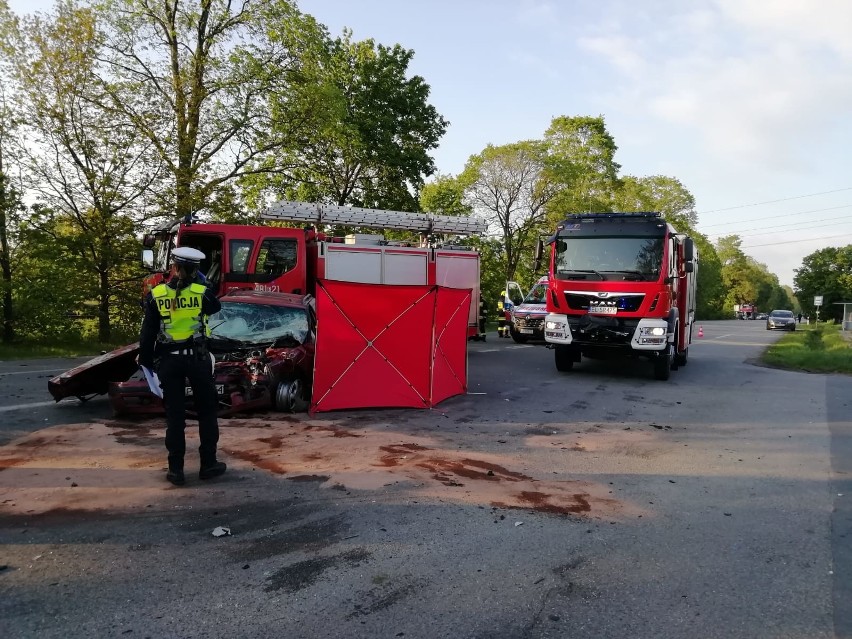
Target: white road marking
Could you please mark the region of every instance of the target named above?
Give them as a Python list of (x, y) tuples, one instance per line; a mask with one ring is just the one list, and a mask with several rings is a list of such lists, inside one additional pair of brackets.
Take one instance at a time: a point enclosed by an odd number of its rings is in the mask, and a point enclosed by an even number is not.
[[(51, 406), (57, 403), (53, 401), (46, 401), (44, 402), (40, 402), (10, 406), (0, 407), (0, 413), (37, 407)], [(64, 403), (70, 403), (69, 401)]]
[(28, 374), (43, 373), (47, 373), (60, 372), (68, 370), (67, 368), (62, 368), (60, 369), (45, 369), (35, 370), (19, 371), (0, 373), (0, 377), (9, 375)]

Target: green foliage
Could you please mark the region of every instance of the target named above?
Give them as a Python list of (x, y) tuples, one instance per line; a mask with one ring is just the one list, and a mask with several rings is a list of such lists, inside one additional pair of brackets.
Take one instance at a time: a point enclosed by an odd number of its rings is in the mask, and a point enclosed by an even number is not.
[(820, 319), (842, 321), (843, 306), (838, 303), (852, 302), (852, 244), (841, 248), (831, 247), (819, 250), (805, 257), (794, 278), (795, 294), (804, 313), (813, 317), (816, 313), (816, 308), (813, 303), (815, 296), (823, 295), (823, 304), (820, 309)]
[(725, 289), (722, 278), (722, 265), (714, 247), (705, 236), (693, 230), (688, 230), (689, 235), (693, 238), (699, 257), (698, 264), (696, 305), (696, 318), (701, 319), (720, 319), (726, 316), (724, 312), (724, 305)]
[(811, 350), (825, 350), (825, 344), (823, 339), (824, 335), (824, 329), (823, 325), (815, 325), (813, 329), (807, 330), (804, 334), (804, 345)]
[(767, 349), (762, 358), (767, 364), (790, 369), (812, 372), (852, 374), (852, 338), (842, 333), (839, 325), (820, 325), (816, 327), (809, 326), (785, 335)]
[(262, 175), (245, 182), (253, 193), (268, 191), (285, 198), (399, 210), (417, 210), (417, 195), (427, 177), (436, 170), (430, 153), (446, 130), (448, 123), (428, 101), (430, 88), (421, 76), (407, 76), (414, 52), (397, 45), (387, 46), (368, 40), (354, 43), (348, 30), (342, 36), (325, 42), (305, 57), (287, 92), (270, 95), (277, 115), (272, 129), (282, 134), (296, 121), (301, 123), (303, 134), (290, 137), (290, 142), (283, 151), (286, 155), (285, 163), (292, 167), (281, 175)]
[(465, 186), (461, 180), (452, 176), (438, 175), (434, 180), (424, 185), (420, 193), (420, 210), (443, 215), (471, 215), (471, 207), (464, 202), (464, 192)]
[(553, 119), (543, 138), (548, 155), (547, 172), (549, 180), (561, 186), (548, 205), (550, 227), (554, 226), (570, 212), (599, 212), (612, 211), (615, 193), (618, 187), (618, 172), (621, 166), (615, 162), (614, 157), (617, 147), (613, 138), (606, 128), (604, 117), (573, 117), (561, 116)]
[(645, 177), (626, 176), (620, 179), (614, 198), (614, 211), (654, 211), (663, 213), (664, 217), (676, 228), (683, 230), (694, 227), (697, 222), (697, 214), (695, 210), (695, 200), (691, 193), (675, 178), (657, 175)]
[(546, 170), (548, 148), (541, 142), (527, 141), (496, 147), (489, 144), (480, 154), (470, 157), (459, 179), (464, 186), (464, 204), (486, 221), (489, 238), (499, 238), (503, 253), (500, 260), (502, 280), (515, 280), (519, 270), (529, 269), (536, 241), (551, 228), (547, 223), (547, 205), (558, 191), (558, 185), (551, 181)]

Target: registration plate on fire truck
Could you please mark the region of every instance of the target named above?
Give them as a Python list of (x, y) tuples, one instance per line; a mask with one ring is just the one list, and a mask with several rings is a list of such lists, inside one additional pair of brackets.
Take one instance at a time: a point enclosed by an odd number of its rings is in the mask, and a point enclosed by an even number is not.
[(617, 314), (617, 307), (613, 306), (594, 305), (590, 305), (588, 312), (591, 314), (596, 314), (613, 315)]
[[(224, 395), (225, 389), (223, 384), (216, 384), (216, 391), (219, 396)], [(193, 391), (191, 386), (185, 386), (185, 395), (188, 397), (193, 395)]]

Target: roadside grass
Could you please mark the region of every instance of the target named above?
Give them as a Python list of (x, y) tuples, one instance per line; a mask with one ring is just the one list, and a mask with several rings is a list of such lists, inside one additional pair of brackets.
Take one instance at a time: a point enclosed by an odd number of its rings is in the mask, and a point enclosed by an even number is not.
[(761, 360), (768, 365), (793, 370), (812, 372), (852, 374), (852, 336), (841, 331), (839, 323), (798, 326), (796, 331), (786, 334), (763, 353)]
[(128, 344), (134, 340), (105, 344), (95, 341), (80, 340), (57, 342), (36, 342), (23, 340), (7, 344), (0, 343), (0, 361), (36, 358), (94, 356), (98, 355), (102, 352), (107, 352)]

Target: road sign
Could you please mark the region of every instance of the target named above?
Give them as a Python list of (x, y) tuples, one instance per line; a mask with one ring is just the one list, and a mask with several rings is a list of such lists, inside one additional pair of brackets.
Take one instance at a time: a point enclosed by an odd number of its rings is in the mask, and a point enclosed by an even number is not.
[(814, 306), (819, 306), (823, 305), (823, 296), (819, 295), (814, 297)]

